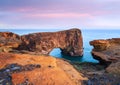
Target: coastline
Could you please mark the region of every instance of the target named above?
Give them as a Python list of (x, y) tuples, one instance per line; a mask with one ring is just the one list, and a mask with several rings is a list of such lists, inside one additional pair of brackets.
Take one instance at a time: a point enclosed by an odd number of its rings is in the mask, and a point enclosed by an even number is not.
[[(104, 40), (99, 40), (91, 41), (90, 44), (93, 45), (93, 49), (91, 53), (93, 56), (93, 58), (97, 59), (100, 63), (90, 62), (84, 62), (68, 60), (63, 57), (63, 59), (51, 57), (48, 53), (44, 54), (45, 50), (47, 51), (49, 49), (41, 48), (41, 47), (49, 45), (43, 42), (45, 41), (51, 36), (45, 36), (48, 34), (43, 33), (43, 37), (41, 33), (40, 33), (30, 34), (24, 37), (23, 36), (23, 41), (22, 41), (20, 36), (16, 34), (8, 32), (5, 32), (0, 34), (1, 39), (0, 50), (0, 58), (1, 56), (0, 65), (0, 75), (1, 75), (0, 79), (0, 83), (7, 83), (11, 85), (16, 84), (32, 84), (39, 85), (39, 83), (42, 83), (42, 85), (47, 85), (45, 84), (52, 85), (50, 84), (57, 85), (62, 85), (60, 84), (69, 85), (98, 85), (108, 85), (106, 84), (113, 85), (119, 85), (120, 83), (119, 68), (119, 58), (117, 57), (114, 58), (114, 54), (112, 58), (110, 55), (114, 52), (115, 56), (119, 56), (119, 42), (120, 42), (119, 38)], [(75, 30), (70, 31), (60, 32), (61, 35), (62, 34), (64, 34), (64, 38), (63, 35), (59, 36), (66, 39), (69, 41), (61, 44), (67, 47), (66, 52), (70, 52), (73, 56), (68, 55), (70, 56), (67, 57), (72, 57), (77, 59), (77, 57), (84, 58), (82, 57), (90, 58), (84, 54), (84, 56), (83, 57), (77, 56), (76, 55), (77, 54), (82, 54), (83, 51), (81, 51), (83, 45), (77, 44), (83, 42), (75, 42), (82, 39), (80, 37), (79, 31), (73, 31)], [(51, 38), (53, 39), (51, 39), (53, 43), (57, 41), (57, 37), (56, 39)], [(88, 45), (84, 44), (85, 48), (85, 53), (86, 53), (86, 49)], [(104, 64), (108, 62), (109, 60), (110, 64)], [(44, 44), (43, 45), (39, 43), (40, 41)], [(104, 53), (108, 53), (109, 51), (109, 56)], [(89, 53), (91, 48), (87, 50)], [(39, 35), (39, 38), (37, 38), (37, 34)], [(23, 46), (22, 47), (18, 49), (19, 46)], [(78, 49), (79, 45), (82, 46)], [(40, 48), (39, 49), (37, 48), (36, 50), (36, 46)], [(60, 35), (59, 34), (54, 34), (56, 35)], [(101, 59), (102, 59), (102, 63), (101, 64)], [(42, 76), (41, 72), (42, 73), (44, 74)], [(43, 39), (40, 38), (44, 37), (43, 38)], [(33, 40), (37, 39), (36, 40), (36, 41)], [(61, 79), (62, 77), (63, 81)], [(74, 56), (73, 53), (75, 54)], [(30, 74), (35, 74), (33, 75)]]

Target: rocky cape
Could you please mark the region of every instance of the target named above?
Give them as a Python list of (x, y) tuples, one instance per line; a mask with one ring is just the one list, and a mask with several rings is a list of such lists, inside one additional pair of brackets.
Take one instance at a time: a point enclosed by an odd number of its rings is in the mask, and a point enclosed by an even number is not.
[(55, 32), (50, 32), (34, 33), (20, 36), (11, 32), (0, 32), (0, 51), (3, 52), (9, 52), (14, 50), (21, 51), (23, 50), (31, 52), (35, 52), (41, 54), (48, 54), (55, 48), (60, 48), (63, 54), (69, 55), (72, 56), (82, 56), (83, 54), (83, 43), (81, 31), (78, 29), (72, 29), (63, 31)]
[(114, 39), (100, 40), (94, 40), (90, 42), (90, 46), (91, 45), (94, 47), (91, 53), (92, 53), (93, 57), (98, 60), (99, 60), (101, 64), (106, 65), (107, 68), (106, 69), (107, 72), (116, 74), (120, 74), (120, 38), (112, 38)]

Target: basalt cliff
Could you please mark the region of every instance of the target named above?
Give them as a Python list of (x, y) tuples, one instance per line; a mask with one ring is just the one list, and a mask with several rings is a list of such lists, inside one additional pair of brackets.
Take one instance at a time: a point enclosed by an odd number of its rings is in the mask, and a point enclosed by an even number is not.
[(82, 56), (83, 54), (83, 44), (81, 31), (78, 29), (72, 29), (63, 31), (55, 32), (48, 32), (36, 33), (25, 35), (20, 36), (16, 34), (9, 32), (0, 32), (0, 51), (8, 52), (14, 50), (12, 49), (17, 50), (19, 50), (17, 51), (23, 50), (31, 52), (35, 52), (41, 54), (48, 54), (55, 48), (60, 48), (63, 54), (69, 55), (72, 56)]
[(90, 46), (91, 45), (94, 47), (92, 51), (92, 54), (94, 58), (100, 61), (100, 63), (107, 66), (106, 71), (112, 73), (120, 74), (120, 38), (112, 38), (114, 39), (100, 40), (94, 40), (90, 42)]

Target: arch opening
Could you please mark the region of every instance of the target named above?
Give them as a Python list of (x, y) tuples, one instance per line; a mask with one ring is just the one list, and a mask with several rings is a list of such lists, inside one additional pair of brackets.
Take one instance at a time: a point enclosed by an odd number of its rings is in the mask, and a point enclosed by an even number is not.
[(66, 59), (72, 61), (82, 61), (82, 57), (70, 57), (72, 56), (62, 54), (62, 50), (59, 48), (54, 48), (49, 54), (49, 55), (57, 58), (61, 58)]
[(58, 58), (62, 58), (62, 53), (60, 52), (62, 52), (60, 48), (55, 48), (48, 54), (51, 56), (57, 57)]

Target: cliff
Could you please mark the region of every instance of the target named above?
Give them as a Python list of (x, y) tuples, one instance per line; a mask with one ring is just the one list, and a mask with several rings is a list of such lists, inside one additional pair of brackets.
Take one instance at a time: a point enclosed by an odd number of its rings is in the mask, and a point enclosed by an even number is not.
[(93, 57), (98, 60), (100, 61), (100, 63), (107, 66), (106, 71), (112, 73), (119, 73), (120, 75), (120, 68), (119, 70), (120, 66), (120, 38), (112, 38), (114, 39), (100, 40), (94, 40), (90, 42), (90, 46), (91, 45), (94, 47), (91, 53), (92, 53)]
[(55, 32), (51, 32), (35, 33), (21, 36), (22, 43), (19, 47), (19, 50), (26, 50), (35, 52), (39, 52), (41, 54), (48, 54), (55, 48), (60, 48), (63, 54), (66, 54), (72, 56), (82, 56), (83, 54), (83, 44), (81, 31), (78, 29), (72, 29), (63, 31)]
[[(5, 85), (81, 85), (83, 81), (88, 79), (84, 77), (81, 77), (84, 75), (82, 74), (77, 71), (76, 71), (74, 67), (64, 60), (55, 58), (47, 55), (40, 55), (41, 54), (48, 54), (55, 48), (60, 48), (63, 54), (69, 55), (72, 56), (82, 56), (83, 54), (83, 44), (81, 31), (78, 29), (72, 29), (63, 31), (55, 32), (48, 32), (36, 33), (25, 35), (20, 36), (14, 33), (10, 32), (0, 32), (0, 84)], [(36, 54), (38, 53), (39, 55), (29, 55), (32, 53)], [(27, 51), (28, 53), (29, 54), (25, 54)], [(23, 52), (24, 52), (25, 52), (24, 55)]]
[(71, 29), (69, 30), (62, 31), (56, 32), (48, 32), (36, 33), (20, 36), (16, 34), (9, 32), (0, 32), (0, 46), (1, 52), (8, 52), (12, 50), (13, 49), (17, 49), (19, 51), (24, 50), (32, 52), (35, 52), (41, 54), (48, 54), (55, 48), (60, 48), (63, 54), (69, 55), (72, 56), (82, 56), (83, 54), (83, 44), (81, 31), (78, 29)]

